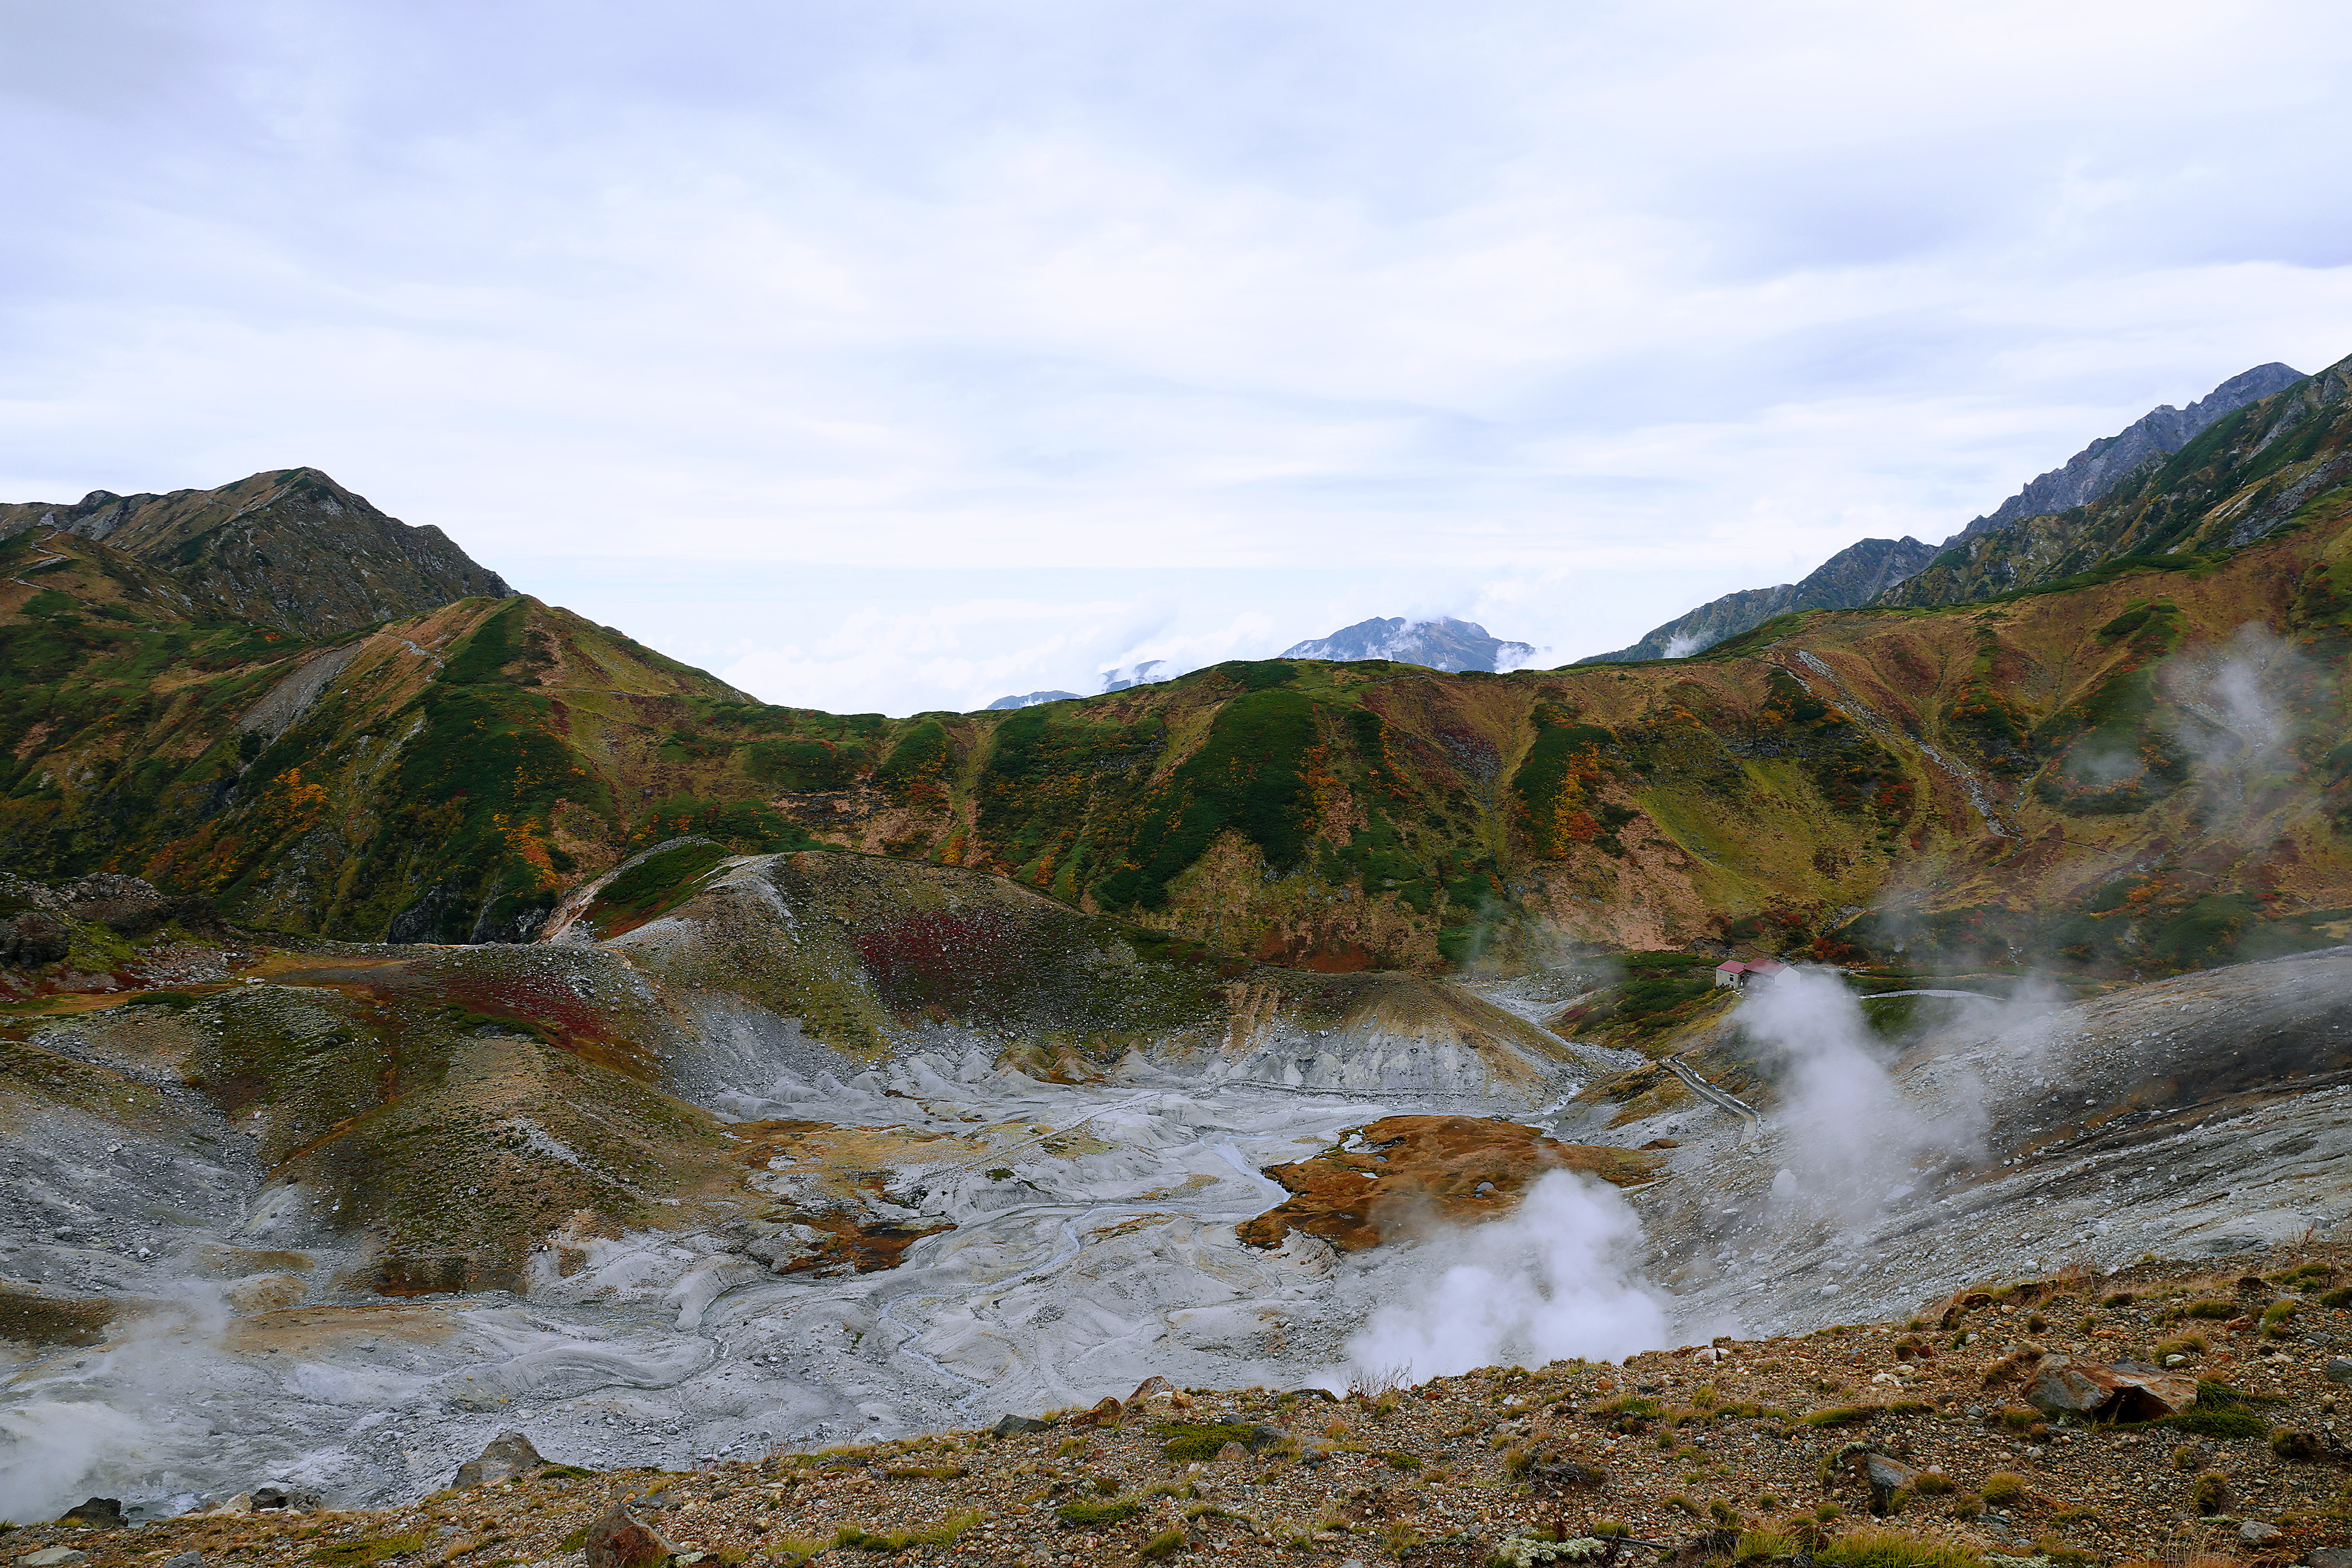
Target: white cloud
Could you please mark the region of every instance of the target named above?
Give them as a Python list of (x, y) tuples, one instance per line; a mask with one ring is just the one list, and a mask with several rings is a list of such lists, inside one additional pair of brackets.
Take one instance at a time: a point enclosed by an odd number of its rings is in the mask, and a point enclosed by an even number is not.
[[(1094, 605), (1155, 604), (1171, 644), (1262, 653), (1374, 614), (1459, 613), (1568, 657), (1616, 646), (1715, 592), (1793, 578), (1858, 536), (1946, 533), (2084, 442), (2264, 359), (2314, 369), (2352, 349), (2352, 175), (2335, 153), (2334, 105), (2352, 37), (2316, 0), (1888, 8), (1829, 1), (1486, 6), (1013, 3), (895, 6), (294, 4), (228, 1), (177, 13), (126, 5), (0, 7), (0, 134), (45, 154), (0, 166), (12, 221), (0, 498), (215, 484), (261, 468), (312, 463), (551, 597), (593, 583), (601, 618), (758, 659), (764, 696), (907, 710), (987, 695), (995, 676), (1074, 689), (1117, 638)], [(1061, 573), (1031, 614), (901, 625), (915, 575)], [(805, 572), (833, 585), (786, 636), (741, 586)], [(828, 649), (838, 634), (933, 639), (924, 650)], [(922, 613), (971, 599), (925, 580)]]

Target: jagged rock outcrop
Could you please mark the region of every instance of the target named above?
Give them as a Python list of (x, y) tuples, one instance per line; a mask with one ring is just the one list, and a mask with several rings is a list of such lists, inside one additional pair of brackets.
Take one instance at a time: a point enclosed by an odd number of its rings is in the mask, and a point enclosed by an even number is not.
[(1851, 608), (1868, 604), (1934, 557), (1934, 548), (1908, 536), (1899, 540), (1864, 539), (1835, 555), (1798, 583), (1738, 592), (1713, 600), (1656, 628), (1628, 647), (1576, 660), (1579, 664), (1612, 663), (1688, 657), (1783, 614), (1806, 610)]
[(1917, 574), (1886, 592), (1878, 604), (1910, 607), (1961, 604), (2063, 582), (2132, 562), (2182, 558), (2234, 550), (2299, 522), (2334, 522), (2352, 502), (2352, 359), (2221, 416), (2165, 460), (2145, 463), (2097, 500), (2053, 514), (2028, 516), (1993, 531), (1958, 537)]
[(2060, 512), (2098, 499), (2144, 466), (2171, 454), (2220, 418), (2252, 402), (2271, 395), (2303, 379), (2305, 374), (2273, 361), (2232, 376), (2184, 409), (2163, 404), (2117, 434), (2095, 440), (2060, 467), (2036, 477), (1990, 512), (1972, 520), (1946, 546), (2005, 527), (2025, 518)]
[(1491, 672), (1517, 666), (1536, 652), (1532, 645), (1492, 637), (1482, 626), (1443, 616), (1423, 620), (1394, 617), (1367, 619), (1321, 638), (1298, 642), (1284, 651), (1280, 658), (1352, 661), (1381, 659), (1420, 665), (1451, 672), (1475, 670)]
[(97, 489), (77, 503), (0, 503), (0, 538), (37, 528), (53, 528), (110, 545), (164, 574), (181, 590), (185, 605), (204, 618), (247, 621), (306, 637), (326, 636), (423, 613), (467, 596), (507, 597), (513, 592), (497, 574), (480, 566), (436, 527), (403, 524), (314, 468), (264, 472), (215, 489), (122, 496)]

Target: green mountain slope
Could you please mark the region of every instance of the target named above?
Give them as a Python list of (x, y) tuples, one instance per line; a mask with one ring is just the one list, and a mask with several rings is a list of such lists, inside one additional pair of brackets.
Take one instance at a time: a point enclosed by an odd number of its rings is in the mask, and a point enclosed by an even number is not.
[(375, 629), (320, 637), (201, 616), (169, 572), (62, 528), (34, 527), (0, 542), (0, 852), (8, 868), (51, 879), (111, 868), (216, 900), (240, 921), (365, 941), (516, 942), (538, 933), (563, 895), (648, 846), (695, 836), (733, 854), (831, 848), (997, 872), (1083, 912), (1117, 915), (1251, 960), (1325, 971), (1524, 965), (1571, 943), (1946, 954), (1972, 963), (2064, 962), (2107, 973), (2199, 964), (2330, 940), (2352, 904), (2344, 691), (2352, 494), (2339, 484), (2342, 369), (2218, 423), (2142, 490), (2091, 509), (2140, 552), (1987, 604), (1884, 607), (1781, 616), (1691, 659), (1486, 675), (1377, 662), (1244, 661), (1081, 701), (980, 714), (839, 715), (760, 704), (613, 631), (526, 598), (467, 598)]

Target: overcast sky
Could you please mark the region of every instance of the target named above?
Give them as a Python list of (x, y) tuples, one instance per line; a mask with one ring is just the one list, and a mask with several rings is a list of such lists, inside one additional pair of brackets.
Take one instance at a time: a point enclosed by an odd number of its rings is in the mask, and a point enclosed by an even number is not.
[(1044, 687), (1091, 691), (1111, 665), (1259, 656), (1370, 615), (1455, 613), (1569, 658), (1614, 647), (1716, 593), (1792, 578), (1860, 536), (1944, 536), (2093, 437), (2269, 359), (2311, 371), (2352, 352), (2352, 162), (2343, 155), (2352, 23), (2330, 3), (1571, 4), (1016, 3), (144, 3), (1, 0), (0, 500), (211, 486), (264, 468), (314, 465), (410, 522), (436, 522), (511, 581), (786, 703), (907, 713)]

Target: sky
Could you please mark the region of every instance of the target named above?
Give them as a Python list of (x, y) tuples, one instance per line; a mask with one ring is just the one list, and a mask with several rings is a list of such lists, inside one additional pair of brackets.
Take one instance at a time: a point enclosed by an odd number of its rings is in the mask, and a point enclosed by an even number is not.
[(1368, 616), (1454, 615), (1538, 646), (1540, 665), (1612, 648), (1716, 594), (1794, 578), (1859, 537), (1942, 538), (2094, 437), (2271, 359), (2311, 372), (2352, 353), (2352, 163), (2340, 155), (2352, 21), (2338, 3), (1521, 3), (1070, 0), (815, 4), (1, 0), (0, 500), (215, 486), (268, 468), (318, 467), (407, 522), (437, 524), (520, 589), (614, 626), (778, 703), (904, 714), (1041, 689), (1094, 691), (1108, 668), (1263, 656)]

